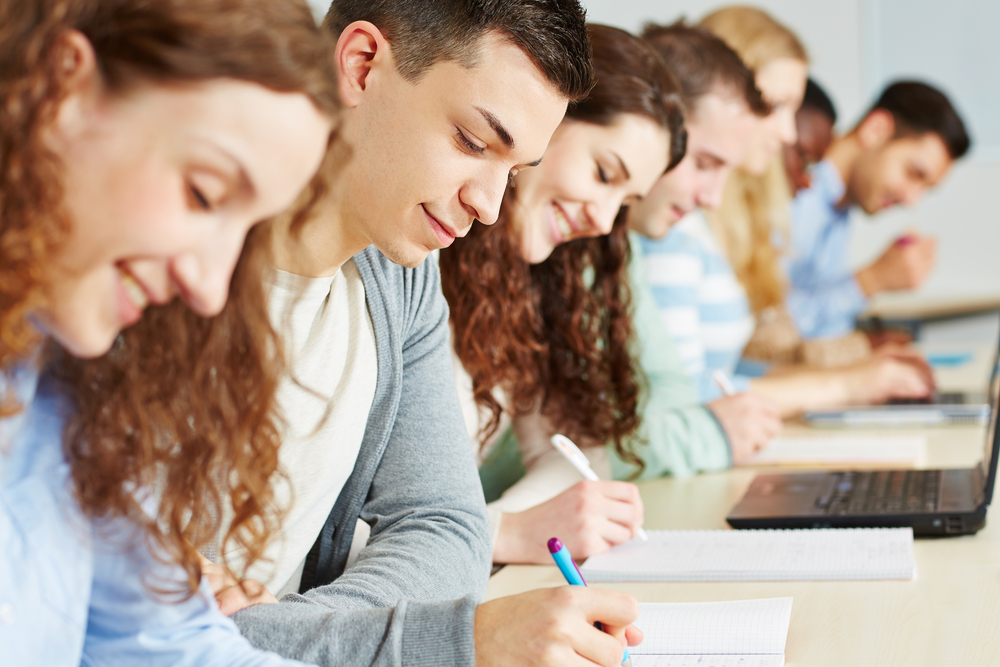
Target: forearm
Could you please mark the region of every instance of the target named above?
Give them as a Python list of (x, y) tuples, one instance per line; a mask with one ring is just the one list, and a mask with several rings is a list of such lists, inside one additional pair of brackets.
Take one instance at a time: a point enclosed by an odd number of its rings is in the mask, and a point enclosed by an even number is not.
[(472, 595), (459, 600), (428, 602), (400, 601), (392, 608), (345, 610), (326, 606), (326, 597), (318, 590), (305, 596), (291, 595), (279, 604), (257, 605), (236, 613), (233, 618), (245, 637), (253, 644), (276, 652), (283, 656), (326, 667), (471, 667), (474, 663), (474, 625), (476, 601)]
[(857, 401), (859, 392), (850, 369), (798, 370), (787, 369), (780, 374), (751, 379), (749, 388), (752, 392), (770, 400), (777, 404), (783, 418), (793, 417), (806, 409), (822, 409), (844, 405)]

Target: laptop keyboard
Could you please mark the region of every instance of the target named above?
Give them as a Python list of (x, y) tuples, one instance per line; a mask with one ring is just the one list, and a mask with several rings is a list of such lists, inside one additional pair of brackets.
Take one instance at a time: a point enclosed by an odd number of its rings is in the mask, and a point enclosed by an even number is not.
[(941, 470), (897, 470), (887, 471), (833, 473), (828, 476), (823, 490), (816, 501), (816, 506), (825, 511), (827, 515), (839, 516), (925, 512), (934, 512), (937, 507), (941, 476)]

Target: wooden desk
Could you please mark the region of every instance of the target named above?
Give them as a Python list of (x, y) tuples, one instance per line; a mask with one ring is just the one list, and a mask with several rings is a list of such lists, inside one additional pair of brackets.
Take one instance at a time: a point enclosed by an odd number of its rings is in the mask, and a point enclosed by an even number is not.
[(885, 321), (930, 320), (946, 319), (1000, 310), (1000, 294), (993, 292), (947, 297), (907, 293), (893, 293), (881, 294), (874, 298), (861, 317), (878, 317)]
[[(917, 580), (905, 582), (622, 583), (599, 585), (628, 592), (643, 602), (709, 601), (787, 596), (794, 597), (785, 661), (791, 667), (971, 667), (1000, 665), (1000, 517), (990, 517), (987, 526), (975, 536), (916, 541)], [(728, 509), (741, 497), (757, 470), (742, 469), (681, 479), (667, 478), (640, 484), (648, 529), (723, 529)], [(985, 430), (980, 427), (949, 427), (918, 432), (928, 434), (928, 463), (930, 467), (969, 467), (982, 457)], [(542, 587), (565, 584), (554, 566), (507, 566), (490, 580), (488, 599)]]

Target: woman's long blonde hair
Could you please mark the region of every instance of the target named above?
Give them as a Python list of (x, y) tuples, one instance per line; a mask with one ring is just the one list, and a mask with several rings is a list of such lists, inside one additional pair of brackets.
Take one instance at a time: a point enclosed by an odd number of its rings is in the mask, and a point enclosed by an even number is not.
[[(786, 281), (779, 262), (780, 251), (776, 245), (782, 236), (787, 237), (791, 223), (790, 206), (792, 194), (779, 154), (762, 175), (752, 175), (741, 169), (734, 170), (727, 182), (720, 208), (707, 216), (723, 244), (735, 273), (747, 292), (752, 311), (757, 314), (770, 307), (781, 305), (785, 300)], [(731, 6), (714, 11), (702, 19), (700, 26), (710, 31), (726, 42), (755, 74), (766, 65), (778, 59), (791, 59), (808, 63), (807, 51), (794, 33), (760, 9), (744, 6)]]

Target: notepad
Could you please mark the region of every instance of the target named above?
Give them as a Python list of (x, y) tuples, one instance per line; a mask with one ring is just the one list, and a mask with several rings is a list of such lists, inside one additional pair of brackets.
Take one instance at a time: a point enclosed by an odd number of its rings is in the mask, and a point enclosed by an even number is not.
[(629, 649), (634, 667), (781, 667), (784, 663), (784, 654), (793, 598), (782, 598), (700, 603), (640, 603), (640, 614), (635, 624), (644, 634), (644, 641), (638, 646)]
[(587, 581), (784, 581), (807, 580), (907, 580), (916, 577), (912, 528), (857, 528), (852, 529), (736, 530), (700, 531), (648, 531), (649, 542), (634, 540), (588, 559), (580, 569)]
[(911, 466), (921, 463), (926, 457), (927, 437), (882, 437), (834, 436), (810, 437), (775, 438), (763, 449), (755, 454), (747, 461), (747, 465), (862, 465), (867, 467), (880, 465)]

